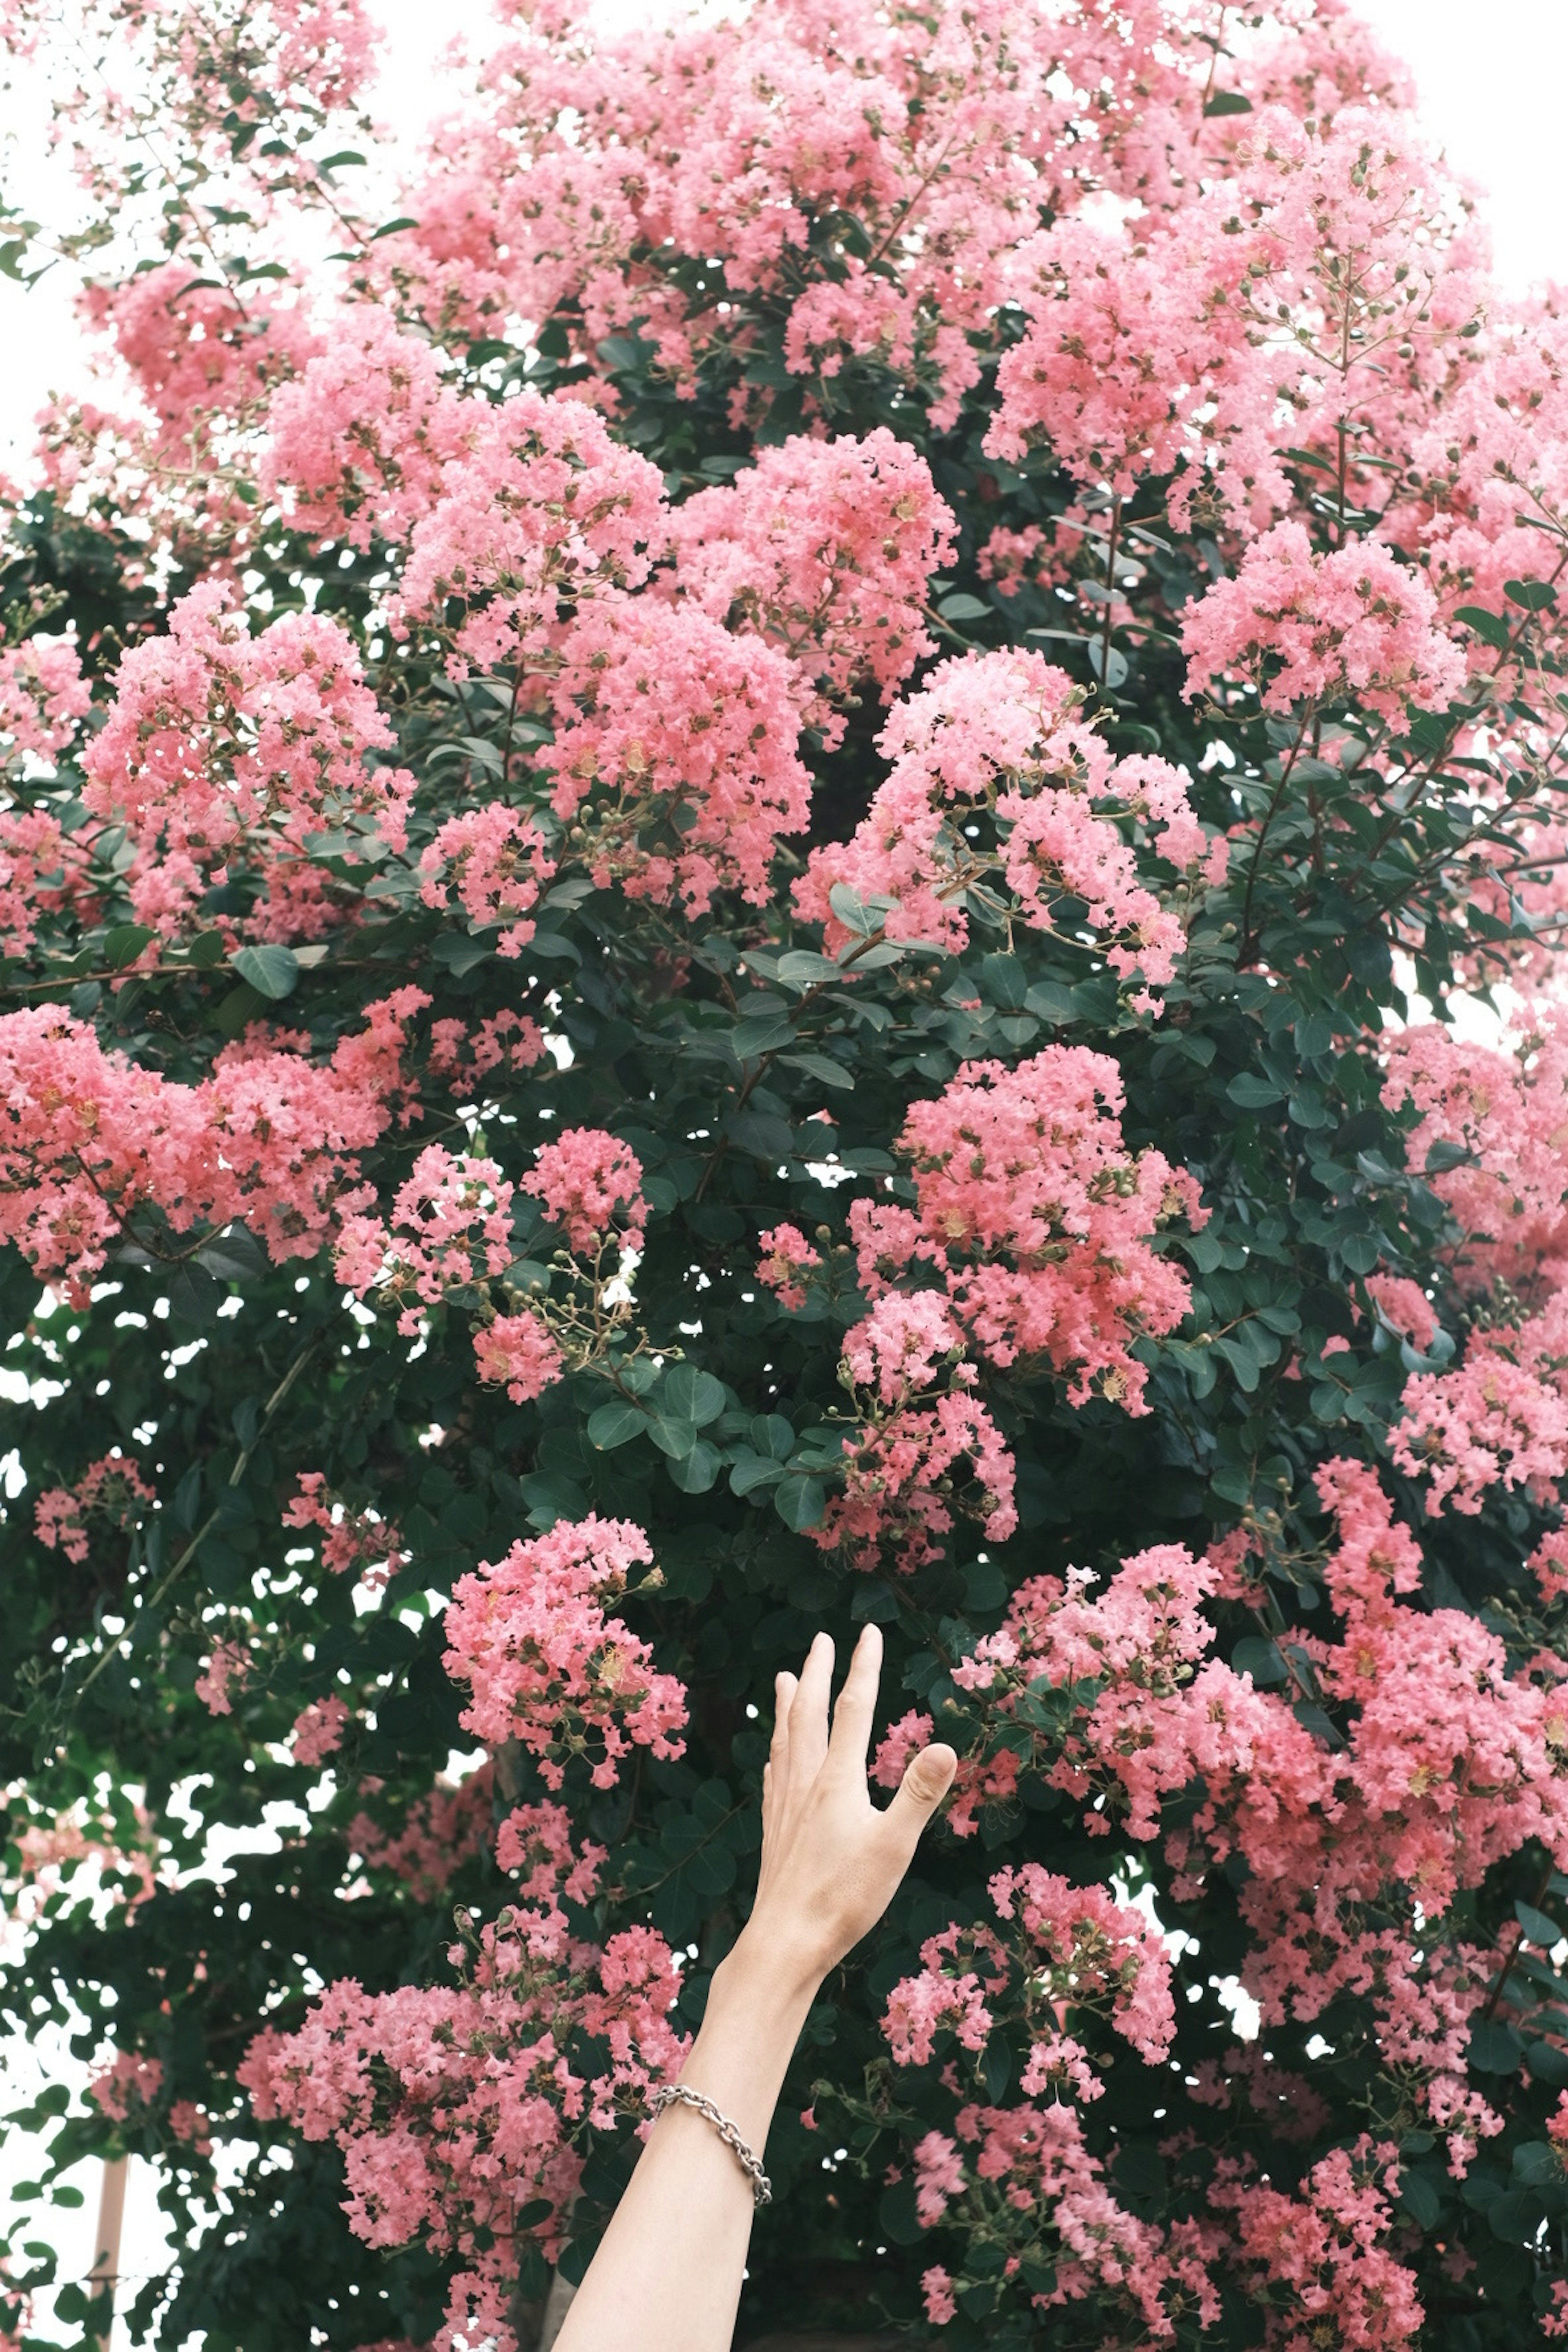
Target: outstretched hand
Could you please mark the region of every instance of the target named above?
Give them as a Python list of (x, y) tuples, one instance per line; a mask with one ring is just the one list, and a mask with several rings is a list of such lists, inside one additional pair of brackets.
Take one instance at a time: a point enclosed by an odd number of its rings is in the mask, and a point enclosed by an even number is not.
[(756, 1958), (805, 1981), (820, 1980), (879, 1919), (909, 1866), (922, 1831), (952, 1781), (958, 1760), (951, 1746), (935, 1744), (913, 1758), (889, 1806), (881, 1811), (870, 1801), (866, 1768), (883, 1656), (880, 1632), (868, 1624), (860, 1636), (829, 1725), (828, 1705), (835, 1653), (830, 1636), (818, 1633), (798, 1678), (786, 1673), (777, 1676), (775, 1726), (763, 1785), (763, 1834), (757, 1898), (742, 1938)]

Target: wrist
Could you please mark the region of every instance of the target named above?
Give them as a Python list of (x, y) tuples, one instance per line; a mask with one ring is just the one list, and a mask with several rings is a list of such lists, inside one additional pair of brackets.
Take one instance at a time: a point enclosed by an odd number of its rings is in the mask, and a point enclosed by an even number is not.
[(709, 2007), (717, 1998), (722, 2005), (742, 2007), (756, 2023), (776, 2015), (798, 2031), (826, 1973), (815, 1956), (769, 1933), (753, 1920), (745, 1927), (714, 1972)]

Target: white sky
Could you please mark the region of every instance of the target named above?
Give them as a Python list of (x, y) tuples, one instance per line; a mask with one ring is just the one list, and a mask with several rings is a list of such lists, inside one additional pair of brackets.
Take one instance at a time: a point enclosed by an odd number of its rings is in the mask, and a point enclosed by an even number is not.
[[(1485, 189), (1500, 276), (1505, 289), (1521, 290), (1544, 277), (1568, 278), (1568, 218), (1563, 201), (1563, 93), (1568, 87), (1568, 0), (1493, 0), (1482, 10), (1474, 0), (1361, 0), (1362, 13), (1415, 71), (1427, 126), (1456, 168)], [(18, 467), (30, 441), (30, 420), (49, 393), (79, 390), (87, 377), (63, 278), (49, 277), (29, 293), (0, 278), (0, 466)], [(378, 0), (378, 12), (389, 28), (388, 75), (378, 110), (403, 128), (417, 127), (432, 106), (434, 59), (454, 33), (484, 18), (483, 0)], [(37, 110), (24, 91), (0, 93), (1, 172), (11, 201), (26, 198), (28, 184), (18, 169), (37, 153)], [(156, 2268), (158, 2232), (150, 2178), (132, 2176), (122, 2265), (132, 2274)], [(59, 2228), (66, 2216), (51, 2215), (45, 2233), (56, 2238), (68, 2268), (89, 2261), (97, 2167), (80, 2168), (88, 2201), (76, 2228)], [(0, 2181), (16, 2180), (36, 2167), (28, 2149), (15, 2135), (0, 2160)], [(28, 2056), (12, 2052), (14, 2095), (29, 2095), (37, 2076)], [(610, 0), (605, 15), (643, 13), (637, 0)], [(61, 2052), (54, 2058), (61, 2079), (81, 2079)], [(116, 2352), (126, 2340), (116, 2327)]]

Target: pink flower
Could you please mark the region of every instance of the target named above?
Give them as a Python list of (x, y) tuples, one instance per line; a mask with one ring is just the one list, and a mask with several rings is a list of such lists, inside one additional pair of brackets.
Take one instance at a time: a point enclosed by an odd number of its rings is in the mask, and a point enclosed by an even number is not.
[(540, 1200), (551, 1220), (563, 1230), (570, 1250), (580, 1255), (595, 1255), (617, 1226), (636, 1247), (647, 1219), (648, 1205), (641, 1192), (642, 1163), (626, 1144), (603, 1130), (584, 1128), (565, 1129), (557, 1142), (538, 1149), (534, 1171), (521, 1180), (521, 1189)]
[(294, 1761), (310, 1768), (317, 1767), (342, 1746), (345, 1727), (350, 1720), (350, 1712), (344, 1701), (333, 1693), (307, 1706), (295, 1720), (290, 1734)]
[(808, 1293), (800, 1278), (822, 1265), (821, 1255), (795, 1225), (784, 1223), (763, 1232), (758, 1244), (762, 1252), (757, 1269), (758, 1279), (773, 1291), (781, 1306), (790, 1311), (798, 1311), (805, 1306)]
[(516, 1543), (503, 1559), (460, 1580), (446, 1619), (447, 1672), (469, 1686), (470, 1699), (459, 1719), (478, 1737), (492, 1743), (514, 1738), (537, 1757), (548, 1786), (561, 1787), (568, 1757), (598, 1752), (590, 1775), (596, 1787), (613, 1786), (630, 1745), (643, 1745), (658, 1757), (679, 1756), (687, 1712), (684, 1689), (673, 1675), (654, 1669), (650, 1649), (605, 1608), (625, 1592), (631, 1570), (653, 1558), (646, 1536), (633, 1525), (590, 1517), (576, 1525), (562, 1520), (548, 1534)]
[(952, 2293), (951, 2276), (945, 2269), (934, 2264), (921, 2273), (921, 2285), (928, 2319), (932, 2326), (946, 2326), (956, 2316), (956, 2305)]
[(62, 1549), (71, 1563), (79, 1565), (89, 1558), (94, 1528), (100, 1533), (126, 1531), (140, 1524), (144, 1515), (142, 1507), (155, 1500), (154, 1489), (144, 1481), (136, 1460), (115, 1452), (90, 1465), (71, 1487), (45, 1489), (34, 1506), (35, 1531), (46, 1548)]
[(564, 638), (554, 689), (555, 741), (540, 761), (557, 779), (552, 803), (598, 881), (617, 880), (628, 896), (682, 905), (688, 916), (706, 912), (719, 890), (734, 889), (753, 905), (768, 902), (778, 839), (805, 831), (810, 816), (811, 777), (797, 755), (798, 718), (791, 665), (781, 651), (732, 634), (695, 606), (603, 594), (594, 600)]
[(487, 1384), (504, 1385), (513, 1404), (531, 1401), (562, 1377), (565, 1366), (558, 1344), (539, 1317), (526, 1313), (497, 1317), (475, 1331), (474, 1349), (478, 1377)]
[(728, 488), (701, 491), (675, 510), (668, 522), (681, 590), (719, 621), (735, 617), (781, 648), (797, 670), (804, 711), (830, 745), (841, 740), (844, 723), (835, 711), (863, 677), (876, 683), (885, 701), (932, 646), (922, 623), (928, 579), (952, 554), (953, 517), (934, 488), (924, 459), (889, 431), (880, 426), (860, 440), (794, 437), (761, 450)]
[(395, 739), (363, 677), (356, 647), (339, 624), (314, 614), (283, 614), (254, 638), (222, 582), (209, 579), (171, 610), (168, 633), (134, 645), (122, 657), (109, 719), (83, 753), (86, 804), (107, 822), (125, 824), (139, 856), (129, 879), (133, 909), (169, 937), (195, 926), (194, 903), (219, 869), (231, 879), (249, 865), (285, 892), (263, 936), (315, 936), (320, 926), (311, 913), (295, 929), (280, 912), (310, 862), (309, 839), (353, 817), (370, 819), (388, 847), (402, 847), (414, 779), (408, 772), (368, 763)]
[(400, 627), (436, 624), (453, 602), (463, 609), (452, 636), (459, 669), (475, 663), (485, 670), (551, 646), (565, 604), (590, 599), (608, 586), (637, 587), (647, 574), (646, 545), (658, 535), (663, 514), (663, 478), (647, 460), (616, 444), (595, 412), (575, 399), (551, 400), (526, 389), (517, 398), (488, 409), (466, 431), (467, 448), (443, 467), (440, 494), (414, 524), (399, 602)]
[(149, 2109), (157, 2099), (163, 2084), (164, 2069), (161, 2060), (129, 2052), (119, 2052), (107, 2071), (99, 2074), (89, 2085), (89, 2093), (102, 2112), (117, 2122), (129, 2121), (136, 2111)]
[(1424, 577), (1402, 565), (1388, 548), (1373, 540), (1317, 555), (1303, 524), (1281, 521), (1246, 550), (1236, 576), (1219, 582), (1188, 609), (1183, 626), (1189, 697), (1217, 689), (1226, 677), (1240, 676), (1258, 693), (1264, 709), (1301, 716), (1348, 699), (1382, 717), (1394, 736), (1408, 732), (1407, 705), (1444, 708), (1461, 691), (1465, 677), (1464, 655), (1436, 626), (1436, 603)]
[(234, 1690), (245, 1686), (253, 1664), (251, 1650), (243, 1643), (222, 1642), (216, 1645), (195, 1685), (195, 1693), (214, 1717), (231, 1714)]
[(1141, 828), (1162, 861), (1221, 873), (1187, 802), (1187, 779), (1169, 763), (1143, 756), (1115, 762), (1096, 733), (1077, 716), (1081, 692), (1038, 654), (1007, 651), (946, 661), (892, 716), (879, 742), (892, 766), (851, 840), (814, 850), (794, 896), (801, 915), (824, 923), (827, 947), (840, 952), (853, 936), (832, 910), (831, 890), (845, 884), (866, 900), (893, 899), (883, 923), (889, 938), (926, 940), (956, 951), (969, 938), (964, 894), (974, 885), (1005, 883), (1029, 927), (1049, 931), (1071, 915), (1104, 935), (1108, 960), (1120, 975), (1169, 981), (1183, 940), (1181, 925), (1146, 877), (1130, 835)]
[(270, 440), (260, 467), (263, 488), (281, 498), (298, 525), (323, 538), (341, 538), (363, 549), (377, 536), (401, 542), (440, 495), (444, 463), (458, 456), (481, 413), (442, 383), (439, 358), (430, 343), (400, 331), (387, 312), (374, 303), (357, 303), (332, 320), (331, 337), (272, 397), (266, 418)]
[(557, 866), (533, 821), (500, 802), (447, 819), (420, 856), (423, 903), (434, 907), (459, 904), (475, 931), (504, 924), (496, 950), (503, 958), (515, 959), (533, 936), (535, 926), (527, 915)]
[(914, 2147), (917, 2215), (922, 2227), (933, 2227), (942, 2217), (951, 2200), (963, 2192), (965, 2183), (962, 2156), (955, 2143), (936, 2131), (927, 2133)]
[(370, 1590), (383, 1587), (410, 1556), (402, 1550), (397, 1526), (371, 1511), (353, 1512), (328, 1488), (321, 1472), (298, 1473), (297, 1490), (283, 1513), (281, 1524), (287, 1528), (304, 1530), (315, 1528), (322, 1531), (321, 1564), (336, 1575), (357, 1571)]

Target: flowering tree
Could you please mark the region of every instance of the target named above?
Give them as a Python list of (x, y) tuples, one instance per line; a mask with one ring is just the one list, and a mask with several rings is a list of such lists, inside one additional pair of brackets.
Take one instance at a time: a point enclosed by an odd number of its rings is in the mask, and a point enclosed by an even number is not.
[[(54, 2162), (130, 2147), (157, 2159), (179, 2259), (134, 2305), (140, 2338), (248, 2351), (531, 2345), (552, 2268), (579, 2276), (751, 1895), (770, 1679), (823, 1623), (883, 1623), (895, 1698), (875, 1767), (886, 1785), (933, 1725), (963, 1759), (944, 1831), (809, 2026), (770, 2154), (779, 2210), (757, 2232), (744, 2326), (896, 2331), (952, 2347), (1499, 2347), (1568, 2334), (1568, 1027), (1553, 976), (1568, 898), (1568, 340), (1555, 298), (1500, 308), (1469, 204), (1423, 143), (1402, 73), (1339, 2), (795, 0), (600, 40), (563, 0), (514, 1), (388, 218), (361, 195), (374, 40), (359, 0), (6, 0), (5, 37), (52, 78), (83, 204), (56, 232), (12, 217), (11, 274), (66, 256), (115, 390), (47, 413), (36, 486), (6, 499), (0, 685), (5, 1360), (40, 1407), (12, 1417), (3, 1732), (17, 2026), (69, 2020), (98, 2074), (84, 2114), (51, 2095)], [(1495, 1045), (1460, 1043), (1450, 1000), (1506, 986)], [(18, 2298), (48, 2279), (23, 2226), (9, 2262)]]

